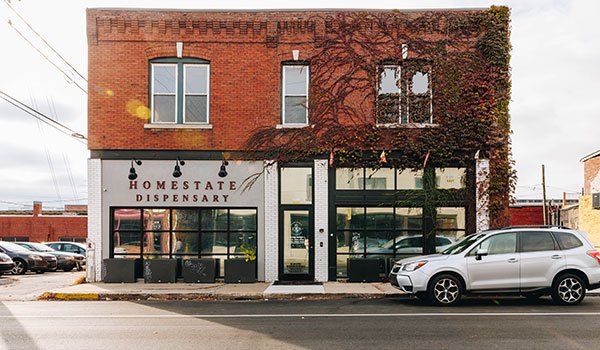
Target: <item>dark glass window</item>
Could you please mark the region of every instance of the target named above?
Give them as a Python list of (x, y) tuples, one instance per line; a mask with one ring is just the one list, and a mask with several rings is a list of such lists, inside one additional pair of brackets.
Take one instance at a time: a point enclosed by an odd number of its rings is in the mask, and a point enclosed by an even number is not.
[(556, 250), (557, 248), (550, 232), (521, 232), (520, 237), (521, 252), (528, 252), (543, 251)]
[(557, 239), (560, 246), (563, 250), (576, 248), (582, 246), (583, 244), (579, 239), (572, 234), (564, 232), (555, 232), (553, 233), (556, 239)]
[(488, 249), (488, 255), (504, 254), (515, 253), (517, 245), (517, 234), (514, 232), (511, 233), (499, 234), (490, 237), (479, 244), (469, 252), (468, 256), (475, 256), (477, 251), (480, 249)]

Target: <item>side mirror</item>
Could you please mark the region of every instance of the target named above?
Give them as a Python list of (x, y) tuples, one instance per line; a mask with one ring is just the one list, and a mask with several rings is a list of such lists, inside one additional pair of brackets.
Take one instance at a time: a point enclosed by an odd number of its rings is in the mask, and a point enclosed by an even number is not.
[(486, 249), (478, 249), (476, 253), (476, 260), (481, 260), (482, 258), (482, 256), (487, 256), (488, 254), (488, 250)]

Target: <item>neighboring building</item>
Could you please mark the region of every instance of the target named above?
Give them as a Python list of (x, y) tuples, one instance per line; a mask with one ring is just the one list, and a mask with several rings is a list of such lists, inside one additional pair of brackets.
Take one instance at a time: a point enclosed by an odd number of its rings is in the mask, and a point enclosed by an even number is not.
[(26, 241), (37, 242), (60, 241), (68, 241), (85, 242), (87, 237), (88, 218), (87, 217), (87, 206), (83, 205), (65, 205), (65, 210), (42, 210), (42, 202), (33, 202), (33, 210), (12, 210), (0, 211), (0, 240), (9, 241)]
[(584, 186), (583, 193), (579, 200), (579, 229), (586, 231), (591, 242), (596, 246), (600, 246), (600, 150), (583, 157), (580, 161), (584, 163)]
[(510, 226), (533, 225), (543, 225), (544, 221), (543, 206), (536, 204), (514, 204), (509, 207), (510, 217)]
[(383, 274), (391, 258), (435, 252), (438, 246), (491, 226), (506, 225), (510, 177), (509, 146), (509, 16), (505, 7), (483, 9), (400, 11), (332, 11), (328, 10), (230, 11), (87, 9), (89, 68), (88, 123), (89, 239), (96, 247), (96, 273), (91, 280), (101, 280), (102, 258), (165, 258), (206, 257), (223, 260), (243, 257), (245, 248), (257, 251), (257, 279), (263, 281), (296, 279), (325, 281), (346, 277), (347, 258), (367, 256), (380, 259)]

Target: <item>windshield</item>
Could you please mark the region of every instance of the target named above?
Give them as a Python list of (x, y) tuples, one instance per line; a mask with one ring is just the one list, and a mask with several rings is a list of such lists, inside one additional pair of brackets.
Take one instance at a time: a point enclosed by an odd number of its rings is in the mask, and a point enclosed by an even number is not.
[(3, 248), (11, 252), (28, 252), (29, 250), (19, 245), (13, 243), (7, 242), (2, 242), (0, 245)]
[(444, 250), (441, 254), (448, 255), (458, 254), (462, 252), (466, 249), (471, 246), (471, 244), (478, 240), (479, 239), (485, 235), (482, 234), (477, 234), (465, 237), (461, 240), (453, 245)]
[(39, 243), (30, 243), (31, 246), (36, 250), (42, 252), (52, 252), (55, 250), (43, 244)]

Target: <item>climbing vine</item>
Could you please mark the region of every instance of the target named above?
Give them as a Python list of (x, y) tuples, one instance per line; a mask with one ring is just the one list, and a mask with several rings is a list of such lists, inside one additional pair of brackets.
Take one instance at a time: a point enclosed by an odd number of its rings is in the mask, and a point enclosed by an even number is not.
[[(260, 151), (283, 163), (319, 157), (331, 158), (335, 166), (376, 168), (381, 167), (422, 168), (425, 156), (429, 154), (429, 165), (437, 167), (471, 167), (476, 155), (490, 160), (489, 187), (479, 189), (489, 192), (492, 226), (507, 225), (505, 213), (515, 184), (516, 176), (512, 166), (510, 143), (510, 119), (508, 105), (510, 98), (510, 12), (507, 7), (492, 7), (483, 11), (383, 12), (343, 12), (333, 16), (316, 16), (310, 19), (324, 25), (324, 37), (315, 42), (308, 59), (311, 68), (309, 127), (290, 129), (286, 128), (264, 127), (253, 130), (246, 144), (248, 152)], [(399, 93), (388, 95), (381, 93), (383, 74), (390, 74), (389, 66), (399, 67), (396, 78)], [(424, 91), (416, 88), (416, 76), (427, 83)], [(385, 164), (380, 158), (385, 150)]]

